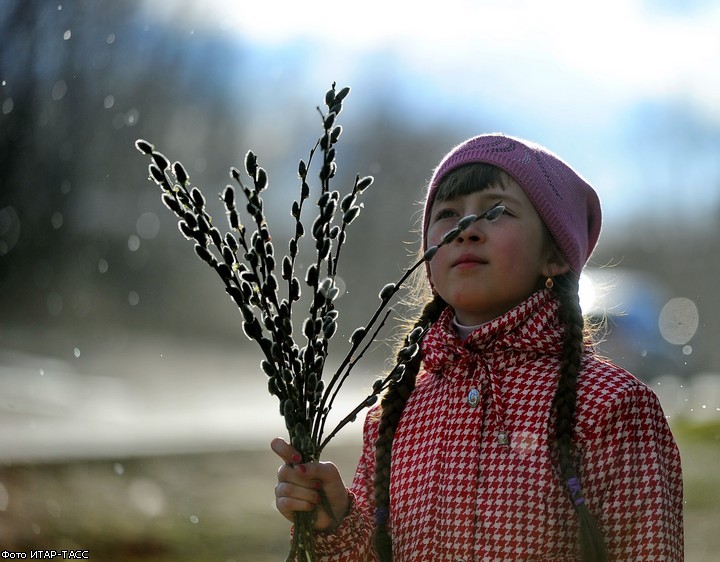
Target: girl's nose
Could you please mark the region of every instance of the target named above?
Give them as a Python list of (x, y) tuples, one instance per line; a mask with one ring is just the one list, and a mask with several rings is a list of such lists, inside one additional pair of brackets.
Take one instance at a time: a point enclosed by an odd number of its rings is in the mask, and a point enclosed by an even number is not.
[(478, 242), (484, 239), (485, 235), (479, 223), (483, 221), (477, 221), (461, 232), (456, 239), (457, 243), (468, 241), (473, 242)]

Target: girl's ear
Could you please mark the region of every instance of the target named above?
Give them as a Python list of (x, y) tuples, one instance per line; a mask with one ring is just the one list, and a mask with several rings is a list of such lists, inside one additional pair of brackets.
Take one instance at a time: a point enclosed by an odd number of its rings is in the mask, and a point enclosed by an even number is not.
[(554, 277), (566, 273), (570, 270), (570, 266), (557, 248), (553, 244), (548, 257), (541, 271), (541, 275), (544, 277)]

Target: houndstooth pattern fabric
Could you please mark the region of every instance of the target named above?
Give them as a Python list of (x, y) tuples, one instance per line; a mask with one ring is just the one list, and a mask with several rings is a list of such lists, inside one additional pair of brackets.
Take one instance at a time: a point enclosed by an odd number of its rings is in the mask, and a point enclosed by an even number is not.
[[(404, 411), (393, 444), (391, 479), (391, 529), (395, 562), (452, 562), (536, 560), (579, 561), (576, 515), (564, 485), (560, 482), (553, 445), (554, 420), (551, 405), (557, 378), (562, 335), (556, 316), (557, 304), (550, 291), (541, 291), (513, 310), (473, 332), (465, 341), (460, 341), (452, 325), (452, 311), (446, 310), (424, 339), (424, 369)], [(587, 505), (599, 521), (613, 561), (678, 561), (683, 560), (682, 489), (680, 458), (659, 403), (651, 391), (624, 370), (587, 353), (579, 381), (575, 438), (581, 482)], [(354, 502), (350, 514), (336, 532), (317, 536), (321, 561), (377, 561), (372, 545), (374, 450), (379, 414), (373, 410), (366, 420), (363, 453), (351, 490)], [(477, 405), (472, 406), (467, 398), (471, 390), (477, 390)]]

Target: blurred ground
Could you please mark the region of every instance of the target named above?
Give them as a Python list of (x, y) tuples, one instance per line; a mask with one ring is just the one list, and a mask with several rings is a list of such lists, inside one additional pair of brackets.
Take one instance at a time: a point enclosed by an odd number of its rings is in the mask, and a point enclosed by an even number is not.
[[(22, 465), (0, 468), (0, 496), (4, 495), (4, 508), (0, 513), (0, 534), (3, 538), (3, 548), (24, 551), (35, 549), (88, 549), (93, 559), (112, 561), (128, 560), (168, 562), (173, 561), (267, 562), (283, 560), (287, 552), (289, 524), (274, 511), (272, 490), (278, 464), (272, 453), (266, 449), (205, 454)], [(685, 427), (678, 435), (685, 466), (686, 494), (686, 562), (712, 561), (720, 546), (717, 530), (720, 523), (720, 481), (714, 469), (720, 462), (720, 426), (715, 424), (702, 439)], [(347, 445), (327, 450), (327, 456), (338, 463), (349, 480), (359, 448)]]
[[(266, 446), (272, 436), (285, 434), (273, 398), (266, 393), (263, 375), (255, 368), (257, 358), (239, 358), (223, 344), (134, 335), (99, 354), (90, 334), (76, 341), (67, 334), (43, 334), (35, 347), (49, 350), (38, 356), (21, 343), (31, 341), (27, 334), (5, 332), (0, 360), (0, 546), (10, 550), (53, 549), (87, 549), (96, 560), (206, 560), (260, 562), (282, 559), (286, 552), (289, 525), (274, 511), (272, 491), (278, 462)], [(686, 486), (686, 561), (708, 561), (720, 548), (720, 477), (715, 469), (720, 463), (720, 419), (717, 375), (706, 375), (683, 381), (669, 377), (652, 382), (666, 408), (681, 449)], [(338, 463), (349, 481), (359, 454), (359, 423), (344, 432), (323, 457)], [(347, 394), (356, 398), (373, 380), (369, 374), (352, 383)], [(353, 402), (347, 398), (337, 410), (346, 412)]]
[[(40, 461), (73, 458), (122, 458), (130, 456), (187, 453), (265, 446), (271, 436), (285, 434), (284, 423), (278, 413), (277, 399), (268, 394), (265, 376), (259, 368), (259, 356), (246, 356), (215, 342), (157, 336), (139, 333), (128, 335), (121, 341), (98, 343), (92, 334), (46, 333), (32, 337), (21, 331), (3, 334), (4, 349), (0, 348), (0, 462)], [(337, 412), (347, 412), (360, 402), (374, 379), (358, 370), (337, 402)], [(337, 439), (344, 440), (361, 429), (350, 427)], [(33, 353), (32, 348), (46, 350), (46, 354)]]

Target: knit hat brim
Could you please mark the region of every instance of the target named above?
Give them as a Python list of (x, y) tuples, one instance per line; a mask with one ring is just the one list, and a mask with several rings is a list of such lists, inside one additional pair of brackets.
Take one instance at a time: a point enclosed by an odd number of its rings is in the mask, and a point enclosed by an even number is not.
[(443, 159), (434, 172), (429, 184), (423, 220), (423, 241), (428, 227), (430, 210), (435, 198), (438, 186), (446, 175), (455, 169), (468, 164), (483, 163), (494, 165), (505, 171), (525, 192), (553, 237), (572, 271), (579, 274), (591, 255), (597, 243), (601, 228), (601, 210), (599, 198), (593, 187), (559, 157), (540, 145), (498, 133), (473, 137), (453, 148)]

